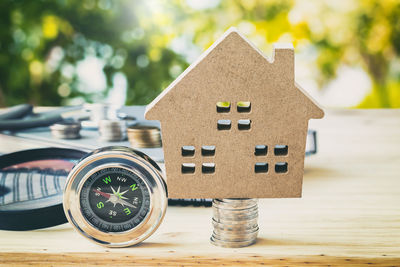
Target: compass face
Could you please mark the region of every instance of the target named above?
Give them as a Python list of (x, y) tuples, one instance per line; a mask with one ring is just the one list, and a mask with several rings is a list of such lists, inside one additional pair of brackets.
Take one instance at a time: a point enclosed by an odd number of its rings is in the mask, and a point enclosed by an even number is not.
[(150, 195), (147, 187), (143, 180), (139, 176), (132, 172), (123, 168), (115, 167), (101, 169), (91, 175), (85, 182), (82, 188), (80, 196), (80, 202), (82, 213), (85, 218), (91, 225), (100, 230), (106, 232), (121, 232), (130, 230), (136, 227), (145, 219), (149, 212), (150, 206)]

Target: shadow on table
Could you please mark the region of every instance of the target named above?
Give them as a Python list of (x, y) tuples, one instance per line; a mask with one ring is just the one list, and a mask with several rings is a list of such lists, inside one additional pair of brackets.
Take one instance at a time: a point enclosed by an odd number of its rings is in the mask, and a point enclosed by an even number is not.
[(131, 247), (134, 248), (136, 247), (139, 248), (161, 248), (172, 247), (170, 248), (176, 247), (177, 244), (176, 243), (172, 243), (164, 242), (160, 243), (154, 242), (149, 242), (145, 241)]

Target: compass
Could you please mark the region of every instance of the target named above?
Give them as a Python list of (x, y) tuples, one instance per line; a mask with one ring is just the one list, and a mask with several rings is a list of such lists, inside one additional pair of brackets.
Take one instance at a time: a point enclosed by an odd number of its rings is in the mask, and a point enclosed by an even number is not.
[(67, 180), (64, 197), (64, 210), (68, 219), (78, 232), (95, 242), (108, 247), (122, 247), (137, 244), (151, 235), (159, 226), (164, 216), (167, 203), (167, 191), (160, 169), (156, 163), (143, 153), (124, 147), (106, 147), (93, 152), (80, 161), (71, 171)]

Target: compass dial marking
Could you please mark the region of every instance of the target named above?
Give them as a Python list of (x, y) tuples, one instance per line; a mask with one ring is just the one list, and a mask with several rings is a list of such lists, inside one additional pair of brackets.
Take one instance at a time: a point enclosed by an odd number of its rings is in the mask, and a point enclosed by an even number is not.
[(93, 174), (87, 179), (82, 188), (80, 200), (84, 216), (91, 224), (103, 230), (111, 232), (121, 232), (135, 227), (147, 216), (150, 206), (150, 195), (146, 185), (142, 179), (132, 172), (122, 168), (105, 168)]

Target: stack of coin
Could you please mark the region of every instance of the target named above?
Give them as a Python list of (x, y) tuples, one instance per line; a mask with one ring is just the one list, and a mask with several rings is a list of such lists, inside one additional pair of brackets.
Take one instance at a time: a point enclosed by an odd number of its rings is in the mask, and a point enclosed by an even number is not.
[(58, 139), (76, 139), (80, 138), (80, 132), (81, 126), (80, 122), (72, 122), (64, 121), (66, 122), (61, 122), (53, 124), (50, 128), (53, 137), (54, 137)]
[(160, 130), (158, 127), (154, 126), (138, 125), (128, 127), (127, 132), (128, 138), (133, 148), (146, 148), (161, 147), (161, 137)]
[(257, 199), (214, 199), (212, 204), (213, 208), (213, 217), (212, 221), (213, 225), (213, 233), (210, 239), (212, 244), (223, 247), (228, 247), (232, 248), (249, 246), (255, 243), (258, 233), (259, 228), (258, 225), (258, 210)]
[(122, 141), (126, 139), (126, 121), (120, 120), (101, 120), (99, 123), (99, 131), (101, 140), (106, 141)]

